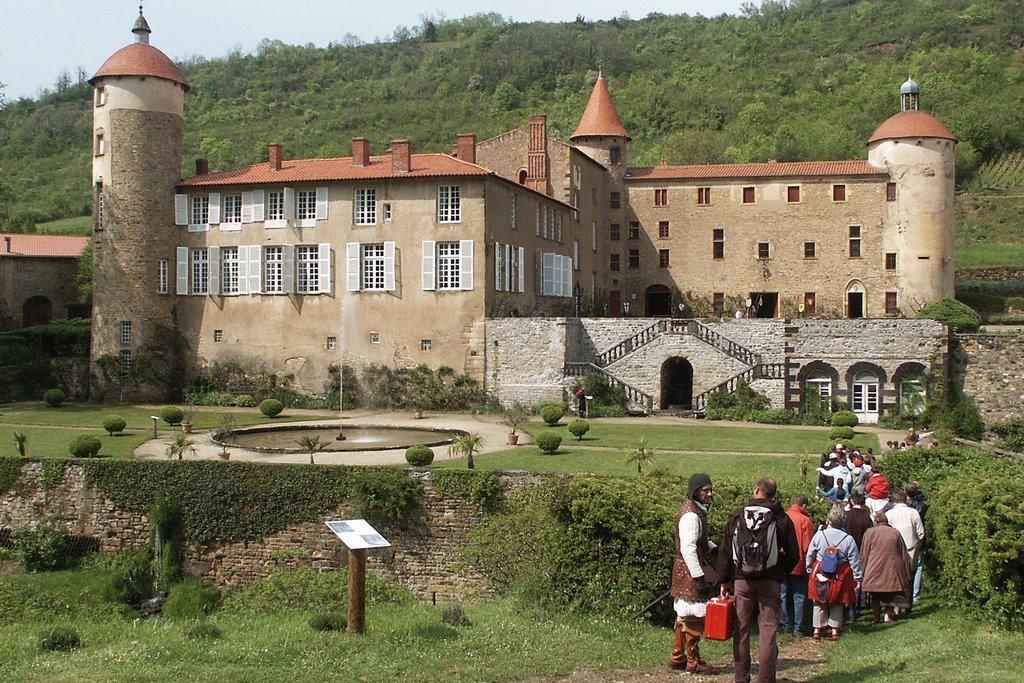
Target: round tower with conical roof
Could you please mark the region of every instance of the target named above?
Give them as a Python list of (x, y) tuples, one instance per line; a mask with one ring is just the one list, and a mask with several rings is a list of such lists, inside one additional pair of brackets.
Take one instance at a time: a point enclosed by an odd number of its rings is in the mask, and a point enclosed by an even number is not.
[(886, 230), (883, 239), (883, 249), (888, 254), (895, 254), (899, 310), (909, 316), (938, 299), (954, 296), (955, 180), (955, 153), (956, 137), (935, 117), (920, 110), (920, 86), (909, 78), (900, 88), (901, 110), (880, 125), (867, 142), (869, 164), (888, 172)]
[[(174, 210), (175, 187), (180, 178), (183, 149), (183, 119), (184, 95), (189, 88), (177, 66), (163, 53), (149, 44), (150, 28), (141, 10), (132, 30), (136, 40), (112, 55), (88, 82), (93, 86), (93, 143), (94, 241), (92, 339), (91, 359), (94, 378), (110, 374), (115, 358), (122, 370), (131, 368), (147, 345), (162, 338), (173, 319), (176, 233)], [(155, 395), (156, 387), (141, 387), (140, 396)], [(110, 365), (100, 359), (111, 357)]]
[(628, 143), (631, 138), (623, 125), (613, 101), (602, 73), (599, 74), (587, 105), (577, 128), (569, 138), (580, 151), (606, 167), (617, 185), (621, 185), (625, 176), (628, 163)]

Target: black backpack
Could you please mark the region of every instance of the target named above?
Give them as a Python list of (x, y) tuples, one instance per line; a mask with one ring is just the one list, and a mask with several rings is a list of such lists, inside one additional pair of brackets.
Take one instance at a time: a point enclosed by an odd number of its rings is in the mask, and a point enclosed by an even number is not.
[(737, 573), (746, 577), (756, 577), (768, 575), (778, 563), (779, 550), (777, 525), (774, 514), (770, 508), (758, 505), (749, 505), (743, 509), (740, 518), (737, 522), (732, 541), (732, 550)]

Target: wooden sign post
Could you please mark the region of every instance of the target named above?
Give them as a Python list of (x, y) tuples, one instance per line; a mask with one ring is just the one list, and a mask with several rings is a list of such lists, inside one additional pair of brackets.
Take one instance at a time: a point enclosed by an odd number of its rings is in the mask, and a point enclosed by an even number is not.
[(348, 618), (347, 631), (351, 633), (365, 633), (366, 578), (367, 549), (371, 548), (389, 547), (390, 543), (384, 538), (364, 520), (337, 520), (325, 522), (328, 527), (348, 548)]

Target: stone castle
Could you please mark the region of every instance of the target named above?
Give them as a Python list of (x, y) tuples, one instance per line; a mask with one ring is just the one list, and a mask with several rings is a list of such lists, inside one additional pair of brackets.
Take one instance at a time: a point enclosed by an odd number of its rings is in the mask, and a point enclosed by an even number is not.
[(150, 29), (141, 11), (133, 29), (136, 41), (113, 54), (89, 81), (94, 89), (94, 297), (92, 358), (114, 357), (129, 368), (143, 347), (175, 324), (189, 343), (189, 366), (229, 361), (290, 376), (299, 388), (316, 394), (337, 363), (447, 366), (480, 380), (502, 401), (559, 398), (575, 375), (602, 371), (644, 409), (700, 409), (710, 392), (732, 389), (741, 378), (762, 386), (779, 406), (799, 408), (810, 391), (844, 400), (868, 422), (912, 395), (922, 395), (944, 371), (948, 335), (941, 324), (904, 319), (937, 299), (953, 295), (955, 138), (940, 121), (920, 110), (920, 87), (910, 79), (900, 87), (900, 111), (882, 123), (867, 142), (867, 160), (680, 166), (630, 167), (629, 136), (602, 75), (569, 142), (549, 139), (545, 116), (532, 116), (527, 127), (489, 139), (460, 134), (450, 154), (414, 153), (410, 140), (393, 140), (385, 155), (372, 155), (370, 140), (355, 138), (350, 158), (289, 160), (283, 144), (270, 144), (267, 162), (214, 172), (200, 159), (192, 177), (181, 178), (186, 81), (171, 60), (149, 43)]

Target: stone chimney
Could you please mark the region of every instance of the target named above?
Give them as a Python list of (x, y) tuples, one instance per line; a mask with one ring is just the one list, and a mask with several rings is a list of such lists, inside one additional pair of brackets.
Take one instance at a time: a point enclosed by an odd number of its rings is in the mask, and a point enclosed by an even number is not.
[(352, 139), (352, 163), (354, 167), (364, 167), (370, 165), (370, 141), (362, 137)]
[(270, 170), (275, 171), (280, 171), (282, 167), (283, 157), (283, 145), (278, 143), (273, 143), (269, 145), (269, 162)]
[(195, 160), (195, 174), (198, 176), (205, 175), (209, 173), (209, 162), (205, 159), (199, 158)]
[(547, 127), (545, 115), (532, 115), (529, 120), (529, 132), (526, 185), (530, 188), (548, 195)]
[(476, 162), (476, 138), (475, 134), (461, 134), (457, 136), (456, 151), (456, 157), (460, 160), (475, 164)]
[(409, 173), (411, 166), (411, 142), (408, 140), (394, 140), (391, 144), (392, 173)]

